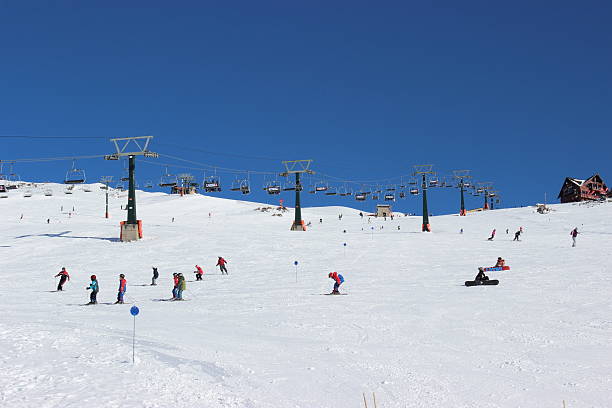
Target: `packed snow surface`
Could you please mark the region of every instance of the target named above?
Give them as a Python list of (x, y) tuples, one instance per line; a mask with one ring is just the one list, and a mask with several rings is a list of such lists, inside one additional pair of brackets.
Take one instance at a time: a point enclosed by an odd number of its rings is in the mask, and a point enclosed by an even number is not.
[[(61, 185), (39, 185), (28, 198), (20, 188), (0, 200), (2, 267), (0, 271), (0, 407), (305, 407), (360, 407), (365, 395), (371, 408), (375, 392), (377, 407), (563, 407), (612, 407), (612, 317), (609, 255), (612, 244), (612, 204), (584, 205), (555, 205), (549, 214), (537, 214), (534, 207), (431, 217), (432, 233), (422, 233), (420, 217), (396, 217), (391, 220), (361, 218), (355, 209), (336, 207), (303, 209), (304, 219), (313, 223), (307, 232), (289, 232), (294, 212), (256, 211), (261, 204), (198, 195), (181, 197), (158, 193), (137, 192), (138, 218), (143, 220), (144, 239), (130, 243), (118, 242), (119, 221), (125, 219), (126, 193), (110, 193), (111, 219), (104, 219), (104, 191), (92, 184), (90, 193), (78, 187), (69, 195)], [(501, 255), (512, 270), (488, 274), (501, 282), (498, 286), (464, 287), (463, 282), (476, 276), (478, 266), (492, 266)], [(182, 272), (188, 280), (183, 302), (161, 301), (171, 298), (172, 272)], [(337, 270), (346, 280), (341, 289), (348, 296), (323, 296), (333, 288), (327, 273)], [(89, 275), (96, 274), (101, 288), (97, 305), (87, 306)], [(126, 305), (114, 305), (120, 272), (127, 275)], [(62, 292), (55, 292), (58, 278), (53, 277), (64, 265), (72, 276)], [(133, 323), (130, 307), (137, 304), (135, 359), (132, 363)], [(215, 265), (219, 255), (228, 260), (229, 276), (221, 275)], [(153, 265), (160, 269), (159, 286), (150, 286)], [(195, 264), (205, 268), (204, 280), (194, 283)], [(577, 246), (572, 249), (569, 231), (578, 226)], [(518, 227), (525, 228), (520, 243), (512, 240)], [(498, 230), (494, 241), (486, 241), (493, 227)], [(44, 196), (45, 189), (53, 189), (53, 196)]]

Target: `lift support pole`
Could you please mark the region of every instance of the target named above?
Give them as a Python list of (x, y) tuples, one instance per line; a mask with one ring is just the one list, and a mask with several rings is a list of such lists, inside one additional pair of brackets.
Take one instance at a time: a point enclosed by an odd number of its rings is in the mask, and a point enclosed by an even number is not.
[(305, 231), (306, 229), (301, 213), (301, 208), (300, 193), (303, 189), (301, 184), (300, 177), (300, 173), (315, 174), (311, 169), (310, 171), (310, 166), (313, 160), (297, 160), (293, 161), (284, 161), (282, 162), (285, 167), (286, 171), (279, 175), (286, 177), (291, 174), (295, 174), (295, 189), (296, 193), (295, 198), (295, 219), (290, 229), (293, 231)]

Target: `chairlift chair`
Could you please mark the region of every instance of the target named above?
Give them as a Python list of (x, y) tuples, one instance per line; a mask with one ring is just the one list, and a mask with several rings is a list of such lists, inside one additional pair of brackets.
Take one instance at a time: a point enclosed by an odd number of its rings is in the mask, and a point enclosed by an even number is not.
[(388, 191), (394, 191), (396, 190), (396, 186), (394, 185), (388, 185), (386, 189)]
[(81, 184), (85, 182), (86, 181), (86, 177), (85, 172), (83, 169), (77, 169), (75, 166), (75, 161), (73, 161), (72, 167), (71, 169), (67, 171), (64, 183), (67, 184)]
[(325, 193), (325, 195), (329, 195), (330, 196), (335, 195), (337, 194), (337, 190), (333, 187), (329, 188), (328, 189)]
[(205, 177), (204, 184), (203, 182), (205, 192), (220, 192), (222, 191), (219, 177), (215, 176), (211, 176), (206, 178)]
[(384, 199), (386, 201), (395, 201), (395, 195), (393, 194), (385, 194)]
[(265, 189), (269, 195), (276, 195), (280, 194), (281, 190), (281, 186), (280, 185), (277, 181), (269, 182)]
[(417, 188), (413, 188), (411, 189), (410, 190), (410, 194), (413, 195), (419, 195), (419, 189)]
[(404, 193), (403, 191), (399, 193), (399, 198), (404, 199), (406, 196), (405, 191)]
[(124, 191), (125, 188), (123, 183), (121, 182), (120, 182), (116, 184), (115, 189), (119, 191)]
[(315, 185), (315, 192), (324, 192), (328, 190), (328, 188), (327, 184), (322, 183), (318, 183), (320, 184)]
[(173, 175), (168, 173), (167, 166), (166, 169), (165, 174), (162, 175), (160, 181), (159, 186), (162, 187), (173, 187), (177, 185), (178, 183), (178, 179), (176, 175)]
[(437, 187), (439, 185), (439, 181), (437, 177), (431, 177), (429, 181), (429, 187)]
[(367, 196), (365, 193), (361, 192), (355, 194), (355, 200), (360, 201), (365, 201)]
[(30, 190), (26, 190), (23, 195), (24, 198), (27, 198), (32, 197), (32, 191)]
[(148, 182), (147, 180), (144, 187), (148, 189), (152, 188), (153, 186), (153, 185), (152, 181), (148, 180)]
[(51, 196), (53, 196), (53, 191), (51, 189), (47, 189), (44, 191), (44, 195), (48, 197)]
[(0, 193), (4, 193), (7, 192), (6, 186), (4, 184), (0, 184)]
[(378, 194), (373, 194), (372, 196), (372, 200), (378, 200), (379, 198)]
[(90, 192), (92, 191), (90, 186), (89, 185), (85, 185), (84, 187), (83, 185), (83, 191), (86, 192)]

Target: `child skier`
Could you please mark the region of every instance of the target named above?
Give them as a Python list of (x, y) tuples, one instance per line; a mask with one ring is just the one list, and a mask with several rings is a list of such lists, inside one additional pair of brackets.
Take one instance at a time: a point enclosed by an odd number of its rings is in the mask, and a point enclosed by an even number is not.
[(575, 247), (576, 245), (576, 240), (577, 236), (579, 233), (577, 227), (575, 227), (571, 232), (570, 234), (572, 238), (573, 244), (572, 242), (572, 247)]
[(174, 300), (177, 298), (178, 286), (179, 279), (177, 273), (173, 273), (173, 282), (174, 284), (172, 292), (172, 300)]
[(53, 277), (60, 277), (60, 280), (57, 287), (57, 291), (61, 291), (63, 290), (63, 286), (65, 282), (70, 280), (70, 277), (68, 273), (65, 268), (66, 267), (62, 267), (61, 271), (56, 275)]
[(225, 273), (227, 276), (228, 272), (226, 268), (225, 265), (227, 262), (225, 259), (219, 256), (218, 259), (216, 266), (219, 266), (222, 273), (223, 274)]
[(333, 289), (334, 290), (330, 293), (335, 295), (340, 294), (339, 289), (340, 285), (344, 282), (344, 277), (336, 272), (332, 272), (327, 276), (335, 281)]
[(99, 290), (99, 287), (96, 275), (91, 275), (90, 280), (91, 278), (91, 282), (89, 286), (85, 289), (89, 290), (90, 288), (92, 291), (90, 294), (90, 302), (87, 304), (97, 304), (97, 294)]
[(120, 278), (118, 291), (117, 300), (114, 304), (124, 304), (124, 295), (126, 291), (127, 287), (127, 283), (124, 274), (120, 274), (119, 277)]
[(184, 277), (181, 272), (178, 274), (177, 293), (175, 301), (176, 300), (183, 300), (182, 296), (182, 292), (186, 289), (186, 282)]
[(151, 285), (154, 286), (156, 285), (156, 280), (158, 279), (159, 275), (157, 267), (152, 267), (153, 273), (152, 281)]
[(202, 280), (202, 276), (204, 272), (203, 271), (201, 267), (197, 265), (195, 265), (196, 271), (194, 271), (194, 272), (196, 276), (196, 280), (198, 281)]

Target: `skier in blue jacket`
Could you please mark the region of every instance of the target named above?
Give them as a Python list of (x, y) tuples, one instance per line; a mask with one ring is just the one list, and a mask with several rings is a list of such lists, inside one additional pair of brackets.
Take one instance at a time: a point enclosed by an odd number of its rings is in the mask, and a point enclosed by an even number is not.
[(90, 286), (86, 288), (87, 290), (91, 289), (92, 291), (90, 294), (90, 302), (87, 304), (97, 304), (97, 294), (99, 290), (99, 286), (96, 275), (91, 275), (91, 281)]

